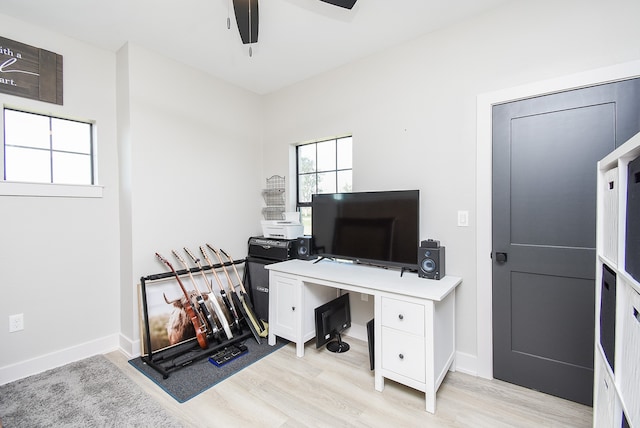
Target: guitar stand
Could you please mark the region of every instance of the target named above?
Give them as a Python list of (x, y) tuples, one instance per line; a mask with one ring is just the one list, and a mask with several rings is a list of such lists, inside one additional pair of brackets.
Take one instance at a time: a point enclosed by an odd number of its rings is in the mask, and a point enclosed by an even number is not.
[(171, 348), (154, 353), (153, 356), (149, 355), (140, 358), (148, 365), (162, 375), (163, 379), (167, 379), (172, 372), (187, 366), (197, 361), (215, 354), (219, 350), (242, 341), (252, 336), (251, 332), (248, 330), (239, 335), (235, 335), (231, 338), (221, 343), (210, 343), (206, 349), (202, 349), (195, 338)]
[[(141, 357), (142, 361), (162, 375), (163, 379), (167, 379), (172, 372), (213, 354), (219, 350), (247, 339), (255, 335), (251, 331), (250, 320), (243, 316), (239, 321), (242, 332), (233, 331), (233, 337), (218, 343), (212, 336), (208, 336), (208, 345), (205, 350), (200, 347), (195, 337), (171, 347), (162, 349), (154, 352), (151, 346), (151, 339), (146, 288), (148, 282), (156, 281), (169, 278), (176, 278), (172, 271), (141, 277), (141, 294), (144, 323), (144, 336), (145, 349), (148, 353)], [(192, 273), (209, 270), (231, 265), (244, 263), (245, 259), (199, 268), (184, 269), (175, 272), (180, 276)]]

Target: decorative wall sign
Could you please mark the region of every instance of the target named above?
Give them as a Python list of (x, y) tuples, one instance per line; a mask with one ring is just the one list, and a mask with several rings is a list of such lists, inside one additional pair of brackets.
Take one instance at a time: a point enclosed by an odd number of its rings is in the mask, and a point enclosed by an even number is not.
[(63, 57), (55, 53), (8, 39), (0, 37), (0, 92), (8, 94), (63, 105)]

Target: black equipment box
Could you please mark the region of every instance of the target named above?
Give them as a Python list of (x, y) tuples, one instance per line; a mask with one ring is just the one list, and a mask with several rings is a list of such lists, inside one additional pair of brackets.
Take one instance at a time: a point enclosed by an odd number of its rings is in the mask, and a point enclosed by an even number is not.
[(279, 239), (260, 237), (251, 237), (248, 241), (248, 254), (245, 267), (246, 279), (249, 291), (256, 315), (263, 320), (268, 321), (269, 307), (269, 277), (268, 270), (264, 268), (266, 265), (295, 258), (295, 244), (296, 240)]
[(277, 261), (284, 261), (294, 257), (295, 245), (296, 240), (278, 239), (259, 237), (250, 237), (248, 243), (248, 256)]

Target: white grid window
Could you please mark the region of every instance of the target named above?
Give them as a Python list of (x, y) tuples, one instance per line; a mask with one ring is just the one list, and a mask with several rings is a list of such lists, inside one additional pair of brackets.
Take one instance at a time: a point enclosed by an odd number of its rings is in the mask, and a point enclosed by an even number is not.
[(301, 216), (304, 227), (304, 234), (311, 235), (311, 217), (312, 213), (311, 202), (313, 194), (324, 193), (340, 193), (352, 191), (352, 136), (320, 141), (296, 146), (297, 168), (297, 209), (301, 212)]
[(4, 108), (3, 180), (10, 182), (45, 183), (62, 184), (94, 185), (94, 161), (92, 135), (92, 123), (89, 123)]

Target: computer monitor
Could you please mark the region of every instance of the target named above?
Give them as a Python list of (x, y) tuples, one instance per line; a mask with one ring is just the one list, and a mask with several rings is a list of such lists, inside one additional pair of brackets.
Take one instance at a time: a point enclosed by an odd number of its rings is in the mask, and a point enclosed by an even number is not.
[(349, 298), (349, 293), (346, 293), (331, 301), (320, 306), (315, 309), (316, 343), (316, 349), (325, 345), (328, 350), (332, 352), (340, 353), (348, 351), (350, 346), (341, 340), (341, 333), (351, 326), (351, 320)]

